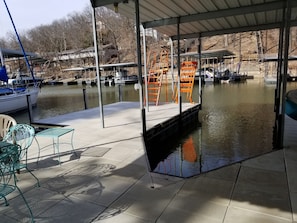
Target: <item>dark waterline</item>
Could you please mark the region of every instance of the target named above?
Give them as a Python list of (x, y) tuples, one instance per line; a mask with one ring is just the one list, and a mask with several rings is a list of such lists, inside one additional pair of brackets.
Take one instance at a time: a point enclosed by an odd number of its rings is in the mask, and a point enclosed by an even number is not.
[[(261, 82), (254, 80), (249, 80), (245, 83), (235, 84), (205, 85), (203, 88), (203, 98), (202, 109), (199, 114), (199, 119), (201, 123), (201, 127), (197, 128), (191, 133), (176, 140), (174, 145), (167, 149), (164, 145), (154, 150), (158, 153), (152, 153), (149, 159), (153, 164), (151, 169), (155, 172), (182, 177), (188, 177), (212, 170), (227, 165), (272, 151), (272, 141), (274, 120), (275, 116), (274, 109), (274, 86), (266, 86)], [(83, 86), (46, 86), (41, 89), (38, 101), (37, 107), (33, 109), (33, 116), (35, 120), (51, 117), (84, 109), (83, 92)], [(108, 104), (117, 102), (121, 99), (124, 101), (139, 101), (138, 91), (135, 91), (133, 85), (124, 86), (104, 87), (103, 90), (103, 104)], [(96, 87), (86, 87), (86, 92), (88, 108), (98, 107), (98, 92)], [(13, 115), (18, 122), (29, 122), (27, 112), (20, 112)], [(193, 94), (195, 103), (198, 101), (198, 86), (195, 86)], [(297, 83), (288, 83), (288, 90), (297, 88)], [(162, 102), (167, 96), (164, 90), (161, 100)], [(158, 160), (154, 159), (159, 156)]]

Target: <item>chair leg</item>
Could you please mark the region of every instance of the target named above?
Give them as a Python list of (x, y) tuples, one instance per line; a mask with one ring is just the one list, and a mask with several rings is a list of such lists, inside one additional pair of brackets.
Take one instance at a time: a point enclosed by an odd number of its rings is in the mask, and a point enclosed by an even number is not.
[[(20, 175), (20, 169), (18, 168), (16, 169), (15, 169), (18, 175), (19, 173)], [(19, 164), (20, 163), (19, 159), (17, 163)]]
[(38, 178), (30, 171), (32, 170), (29, 170), (26, 166), (26, 170), (36, 179), (37, 183), (37, 187), (40, 187), (40, 183)]
[(31, 218), (31, 222), (34, 223), (35, 222), (33, 214), (31, 209), (24, 196), (22, 192), (17, 185), (16, 187), (18, 190), (26, 205), (30, 213)]
[(9, 206), (9, 204), (5, 196), (1, 195), (0, 199), (1, 198), (3, 198), (5, 202), (5, 206)]
[(35, 140), (37, 144), (38, 148), (38, 155), (36, 163), (37, 162), (38, 163), (39, 162), (40, 154), (40, 149), (41, 149), (38, 141), (36, 137), (34, 137)]

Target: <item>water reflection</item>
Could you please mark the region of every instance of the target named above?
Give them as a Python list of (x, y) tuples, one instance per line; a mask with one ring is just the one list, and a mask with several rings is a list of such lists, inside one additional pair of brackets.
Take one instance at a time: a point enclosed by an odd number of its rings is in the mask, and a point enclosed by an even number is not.
[[(199, 119), (201, 123), (201, 127), (196, 129), (170, 146), (160, 145), (160, 148), (154, 148), (158, 152), (153, 155), (149, 153), (152, 170), (156, 172), (183, 177), (187, 177), (205, 172), (268, 152), (272, 150), (273, 128), (275, 115), (274, 112), (274, 92), (275, 88), (272, 86), (265, 86), (260, 82), (248, 80), (246, 83), (236, 84), (206, 85), (202, 89), (203, 94), (202, 109), (199, 113)], [(47, 86), (42, 88), (38, 99), (37, 106), (33, 111), (36, 120), (76, 111), (84, 109), (82, 86)], [(103, 87), (103, 103), (108, 104), (118, 102), (121, 96), (123, 101), (139, 101), (138, 91), (135, 91), (133, 85), (123, 86), (121, 94), (118, 86), (112, 87)], [(87, 88), (87, 92), (88, 108), (98, 107), (98, 92), (96, 87)], [(18, 122), (28, 123), (28, 116), (26, 112), (22, 112), (14, 115)], [(195, 86), (193, 94), (193, 101), (198, 102), (198, 87)], [(288, 83), (287, 90), (297, 88), (297, 83)]]
[[(193, 139), (193, 135), (190, 135), (177, 146), (175, 150), (171, 151), (169, 155), (165, 159), (158, 163), (156, 167), (153, 170), (153, 172), (164, 174), (181, 177), (186, 178), (201, 173), (201, 166), (202, 168), (201, 159), (201, 153), (199, 143), (200, 142)], [(197, 133), (200, 134), (201, 139), (201, 130), (198, 130)], [(153, 159), (152, 157), (149, 157), (149, 161)]]
[[(169, 150), (167, 156), (160, 159), (159, 163), (154, 161), (156, 167), (152, 166), (154, 172), (183, 177), (189, 177), (218, 168), (272, 151), (273, 129), (275, 115), (274, 110), (274, 87), (269, 87), (257, 82), (248, 82), (250, 83), (238, 84), (207, 85), (203, 87), (203, 102), (199, 117), (202, 124), (201, 128), (197, 129), (192, 132), (184, 139), (178, 141), (176, 145)], [(288, 89), (296, 87), (296, 82), (288, 85)], [(186, 159), (188, 150), (193, 152), (189, 156), (193, 159)], [(159, 147), (154, 149), (157, 151), (164, 150), (164, 147)], [(195, 160), (194, 151), (198, 159)], [(197, 91), (194, 95), (199, 93)]]

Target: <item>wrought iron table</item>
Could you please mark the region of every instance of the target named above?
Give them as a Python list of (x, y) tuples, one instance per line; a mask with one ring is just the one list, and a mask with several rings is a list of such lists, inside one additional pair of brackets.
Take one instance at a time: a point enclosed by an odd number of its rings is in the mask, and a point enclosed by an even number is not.
[(71, 141), (68, 143), (63, 142), (63, 144), (70, 144), (72, 148), (73, 153), (75, 154), (73, 143), (73, 139), (74, 129), (72, 128), (61, 128), (58, 127), (54, 128), (49, 128), (45, 130), (39, 132), (35, 135), (35, 139), (38, 145), (38, 157), (37, 162), (39, 161), (40, 155), (40, 151), (41, 149), (46, 147), (50, 145), (45, 146), (41, 148), (40, 147), (36, 137), (45, 137), (52, 138), (53, 141), (52, 146), (53, 144), (54, 154), (57, 153), (54, 151), (57, 151), (59, 159), (59, 162), (61, 165), (60, 158), (59, 144), (60, 145), (59, 139), (60, 137), (69, 133), (71, 133)]

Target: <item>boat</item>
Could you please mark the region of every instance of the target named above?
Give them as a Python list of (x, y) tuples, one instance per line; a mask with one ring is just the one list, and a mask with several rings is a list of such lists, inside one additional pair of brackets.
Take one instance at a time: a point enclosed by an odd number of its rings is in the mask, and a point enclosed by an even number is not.
[(20, 90), (16, 91), (9, 89), (4, 89), (4, 90), (0, 88), (0, 113), (5, 114), (12, 113), (21, 110), (27, 109), (28, 107), (28, 101), (27, 97), (30, 96), (30, 100), (32, 105), (36, 105), (39, 91), (39, 89), (35, 88)]
[(247, 75), (245, 74), (241, 74), (240, 71), (241, 66), (241, 62), (237, 64), (237, 66), (236, 71), (232, 71), (227, 68), (221, 69), (223, 71), (219, 73), (222, 75), (220, 75), (221, 79), (220, 77), (222, 83), (236, 83), (245, 82), (247, 79)]
[[(27, 109), (29, 104), (33, 106), (37, 104), (38, 94), (40, 90), (39, 86), (37, 82), (33, 85), (20, 85), (13, 83), (14, 82), (9, 83), (9, 79), (4, 61), (4, 58), (19, 58), (24, 57), (23, 51), (12, 50), (0, 48), (0, 53), (1, 57), (0, 60), (1, 64), (0, 69), (0, 80), (1, 84), (0, 89), (0, 113), (6, 114), (15, 112), (21, 110)], [(34, 77), (31, 79), (34, 80)], [(29, 54), (32, 55), (34, 54)]]
[(134, 84), (138, 82), (138, 76), (136, 75), (128, 75), (128, 70), (124, 69), (125, 68), (130, 68), (137, 67), (137, 64), (133, 62), (127, 62), (123, 63), (107, 64), (100, 65), (100, 69), (101, 68), (105, 71), (109, 71), (109, 74), (104, 76), (109, 78), (105, 78), (105, 85), (107, 86), (111, 86), (117, 84)]
[(297, 89), (293, 90), (291, 90), (287, 92), (286, 97), (285, 107), (286, 113), (288, 116), (295, 120), (297, 120)]
[(8, 84), (11, 85), (20, 87), (25, 86), (32, 86), (37, 82), (39, 86), (41, 86), (43, 81), (43, 78), (39, 78), (35, 77), (34, 79), (30, 76), (19, 71), (16, 72), (16, 73), (11, 76), (12, 77), (8, 79)]
[[(38, 56), (33, 53), (26, 53), (23, 46), (15, 26), (7, 5), (5, 1), (4, 2), (6, 8), (18, 40), (21, 51), (17, 50), (7, 49), (0, 48), (0, 113), (5, 113), (5, 114), (14, 112), (28, 108), (31, 106), (36, 105), (39, 91), (40, 91), (39, 85), (34, 76), (33, 69), (29, 63), (28, 57), (32, 58)], [(7, 65), (5, 59), (18, 59), (19, 63), (22, 58), (26, 65), (26, 67), (30, 72), (33, 84), (33, 85), (29, 86), (23, 85), (21, 86), (17, 84), (9, 83), (9, 80), (6, 67)]]
[(295, 75), (287, 74), (287, 82), (297, 82), (297, 76)]
[(219, 83), (219, 80), (218, 75), (219, 73), (216, 69), (212, 67), (205, 67), (207, 68), (202, 68), (202, 69), (197, 71), (195, 75), (195, 82), (199, 82), (200, 77), (200, 73), (201, 73), (201, 77), (203, 85), (204, 84), (210, 84)]
[(276, 75), (266, 75), (264, 78), (264, 83), (267, 85), (275, 85), (277, 83), (277, 79)]
[(137, 75), (127, 75), (127, 70), (123, 70), (121, 69), (118, 71), (116, 71), (114, 79), (114, 83), (117, 84), (134, 84), (138, 82), (138, 78)]

